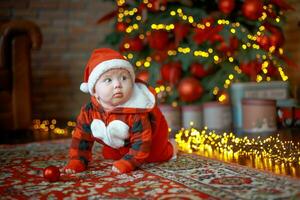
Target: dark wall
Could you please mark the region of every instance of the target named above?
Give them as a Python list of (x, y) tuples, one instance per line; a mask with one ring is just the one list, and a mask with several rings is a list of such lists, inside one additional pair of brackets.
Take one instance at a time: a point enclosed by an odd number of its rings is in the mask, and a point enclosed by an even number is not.
[(114, 4), (110, 2), (103, 2), (99, 0), (13, 0), (9, 1), (5, 0), (0, 0), (0, 19), (27, 19), (32, 21), (40, 27), (43, 35), (43, 40), (42, 49), (32, 53), (32, 68), (33, 118), (44, 119), (49, 119), (53, 118), (62, 119), (74, 119), (78, 113), (82, 104), (87, 99), (88, 95), (82, 93), (79, 88), (83, 75), (83, 71), (89, 55), (93, 49), (103, 46), (100, 42), (103, 40), (104, 36), (110, 32), (112, 24), (97, 25), (96, 23), (99, 18), (108, 12), (114, 9)]
[[(96, 22), (99, 17), (114, 9), (114, 4), (110, 2), (98, 0), (4, 0), (0, 0), (0, 19), (29, 19), (36, 23), (41, 29), (43, 36), (43, 41), (42, 50), (32, 53), (32, 72), (33, 94), (33, 117), (40, 119), (49, 119), (53, 118), (62, 119), (74, 119), (78, 113), (82, 103), (86, 101), (88, 96), (79, 91), (79, 87), (82, 80), (84, 67), (92, 49), (102, 46), (100, 43), (103, 39), (105, 35), (111, 31), (112, 24), (97, 25)], [(299, 25), (300, 17), (300, 1), (296, 0), (289, 1), (296, 9), (295, 13), (291, 11), (287, 12), (287, 24), (285, 27), (286, 40), (285, 45), (286, 50), (290, 52), (293, 59), (296, 63), (300, 64), (300, 29)], [(300, 86), (300, 72), (295, 73), (292, 69), (291, 72), (291, 80)]]

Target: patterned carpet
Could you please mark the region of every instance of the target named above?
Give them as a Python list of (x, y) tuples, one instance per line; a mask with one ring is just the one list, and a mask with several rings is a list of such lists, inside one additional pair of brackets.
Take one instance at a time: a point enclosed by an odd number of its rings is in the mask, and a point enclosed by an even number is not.
[(33, 143), (21, 145), (0, 145), (0, 199), (208, 199), (212, 200), (219, 199), (225, 200), (248, 199), (300, 199), (300, 179), (297, 179), (279, 176), (237, 165), (230, 164), (190, 154), (181, 153), (176, 161), (172, 161), (161, 164), (150, 164), (144, 165), (141, 169), (128, 174), (115, 174), (111, 173), (111, 161), (103, 160), (99, 154), (101, 147), (100, 145), (95, 145), (94, 150), (94, 159), (88, 171), (74, 175), (63, 175), (59, 181), (51, 183), (46, 181), (42, 175), (44, 168), (50, 165), (63, 166), (67, 161), (68, 148), (70, 139), (47, 142)]

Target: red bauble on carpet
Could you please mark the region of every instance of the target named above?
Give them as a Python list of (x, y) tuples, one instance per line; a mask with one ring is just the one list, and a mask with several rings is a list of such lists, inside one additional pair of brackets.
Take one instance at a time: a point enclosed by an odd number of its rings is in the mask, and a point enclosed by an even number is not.
[(252, 20), (256, 20), (262, 15), (263, 9), (263, 2), (260, 0), (245, 0), (244, 4), (243, 2), (242, 10), (243, 14), (247, 19)]
[(203, 92), (203, 88), (200, 83), (196, 78), (191, 77), (187, 77), (183, 79), (182, 79), (179, 84), (178, 87), (179, 96), (182, 101), (186, 102), (190, 102), (194, 101), (198, 99), (202, 96)]
[(43, 172), (43, 174), (44, 178), (51, 182), (54, 182), (59, 180), (60, 176), (60, 172), (58, 167), (53, 166), (49, 166), (45, 168)]

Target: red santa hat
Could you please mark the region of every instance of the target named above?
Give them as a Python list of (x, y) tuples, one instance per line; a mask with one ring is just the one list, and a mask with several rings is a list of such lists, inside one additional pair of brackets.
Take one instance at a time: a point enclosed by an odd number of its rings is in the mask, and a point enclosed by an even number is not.
[(86, 93), (94, 94), (93, 89), (97, 81), (102, 74), (109, 70), (114, 69), (125, 69), (129, 72), (131, 77), (134, 82), (135, 78), (135, 75), (133, 67), (130, 62), (125, 59), (123, 55), (116, 51), (108, 48), (98, 48), (100, 49), (95, 49), (91, 55), (85, 68), (84, 77), (84, 81), (80, 86), (80, 90)]

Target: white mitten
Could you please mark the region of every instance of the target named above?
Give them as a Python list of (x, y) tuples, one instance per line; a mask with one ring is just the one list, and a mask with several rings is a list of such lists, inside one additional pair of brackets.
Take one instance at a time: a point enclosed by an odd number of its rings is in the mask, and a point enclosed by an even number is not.
[(120, 120), (115, 120), (111, 122), (110, 122), (107, 127), (107, 133), (110, 139), (112, 145), (118, 147), (116, 148), (123, 147), (125, 143), (125, 138), (126, 140), (129, 136), (129, 126), (122, 121)]
[(106, 127), (103, 121), (98, 119), (94, 119), (92, 123), (91, 124), (91, 129), (92, 133), (95, 138), (99, 138), (100, 139), (105, 143), (107, 142), (106, 129)]
[(119, 120), (115, 120), (108, 124), (107, 128), (103, 121), (95, 118), (91, 124), (91, 130), (94, 137), (100, 139), (107, 145), (113, 148), (118, 148), (123, 147), (125, 143), (125, 138), (126, 140), (129, 136), (129, 126), (123, 122)]

